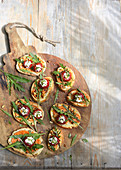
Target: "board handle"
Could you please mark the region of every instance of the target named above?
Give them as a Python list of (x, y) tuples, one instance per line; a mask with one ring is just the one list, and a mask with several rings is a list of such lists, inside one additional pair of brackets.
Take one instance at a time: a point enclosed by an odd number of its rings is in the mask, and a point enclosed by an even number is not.
[(6, 27), (6, 32), (10, 33), (12, 31), (10, 30), (16, 31), (15, 27), (16, 28), (24, 28), (31, 32), (34, 36), (43, 42), (46, 42), (54, 46), (55, 47), (57, 43), (61, 43), (60, 42), (51, 40), (49, 40), (45, 37), (42, 35), (35, 32), (34, 28), (28, 26), (22, 23), (18, 22), (13, 22), (15, 23), (9, 23)]
[(12, 23), (8, 23), (5, 27), (5, 31), (7, 32), (9, 39), (10, 49), (13, 54), (16, 53), (20, 53), (21, 54), (22, 49), (25, 49), (25, 46), (22, 40), (18, 34), (16, 28), (15, 27), (11, 28), (11, 26), (14, 24)]

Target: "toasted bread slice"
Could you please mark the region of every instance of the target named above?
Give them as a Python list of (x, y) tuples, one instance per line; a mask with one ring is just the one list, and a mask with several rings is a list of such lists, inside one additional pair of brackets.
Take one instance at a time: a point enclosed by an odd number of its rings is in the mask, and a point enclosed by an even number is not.
[[(52, 151), (56, 151), (60, 148), (63, 141), (64, 137), (61, 130), (55, 127), (56, 128), (52, 128), (49, 133), (48, 135), (48, 139), (47, 143), (48, 149)], [(59, 143), (55, 145), (52, 146), (49, 142), (49, 140), (52, 136), (56, 136), (59, 140)]]
[[(56, 104), (52, 106), (50, 111), (51, 119), (51, 120), (59, 126), (63, 128), (70, 129), (75, 128), (79, 126), (81, 120), (81, 116), (78, 110), (75, 108), (66, 104), (60, 103), (56, 103)], [(61, 116), (64, 115), (65, 115), (64, 117), (65, 121), (64, 122), (66, 123), (60, 123), (56, 120)], [(71, 117), (71, 120), (69, 120), (69, 117)], [(56, 109), (58, 110), (59, 108), (59, 111), (56, 111)], [(59, 113), (60, 112), (62, 113)]]
[[(37, 109), (40, 109), (42, 113), (42, 118), (39, 119), (43, 120), (44, 116), (44, 112), (41, 106), (36, 103), (29, 101), (30, 105), (33, 107), (33, 111)], [(22, 118), (17, 117), (19, 116), (19, 113), (16, 112), (14, 108), (13, 109), (13, 116), (15, 119), (16, 120), (20, 123), (25, 124), (26, 124), (23, 120), (22, 122)], [(27, 121), (32, 125), (34, 125), (34, 121), (31, 115), (29, 118), (27, 117), (29, 116), (25, 116), (25, 118), (28, 118)], [(16, 100), (15, 103), (17, 106), (21, 105), (21, 102), (19, 101), (22, 101), (22, 103), (26, 103), (27, 102), (23, 99), (19, 99), (21, 100)], [(38, 124), (40, 122), (35, 118), (37, 120)]]
[[(28, 150), (24, 151), (24, 150), (20, 148), (21, 149), (13, 147), (12, 146), (13, 151), (14, 149), (15, 151), (20, 153), (26, 156), (27, 157), (34, 157), (40, 154), (42, 151), (44, 147), (38, 149), (36, 148), (35, 150), (31, 150), (31, 152)], [(12, 136), (16, 135), (20, 135), (29, 134), (31, 131), (31, 135), (32, 133), (35, 134), (36, 132), (29, 128), (22, 128), (20, 129), (19, 129), (13, 132), (12, 135)], [(12, 137), (9, 137), (8, 142), (9, 145), (14, 143), (18, 141), (21, 142), (20, 139), (16, 139)], [(38, 144), (43, 146), (43, 140), (41, 135), (39, 138), (35, 140), (35, 144)]]
[[(35, 101), (39, 101), (37, 102), (41, 103), (45, 102), (48, 98), (51, 92), (53, 91), (54, 87), (54, 82), (52, 78), (50, 77), (44, 77), (45, 79), (49, 81), (49, 87), (45, 89), (42, 89), (41, 94), (40, 98), (39, 96), (38, 98), (39, 95), (38, 94), (40, 89), (38, 85), (38, 83), (40, 79), (35, 80), (32, 85), (31, 90), (31, 95)], [(38, 92), (36, 91), (36, 87), (37, 85)]]
[(83, 90), (81, 90), (81, 91), (85, 97), (84, 99), (81, 100), (83, 101), (77, 102), (74, 100), (74, 95), (80, 92), (76, 89), (71, 91), (70, 91), (67, 96), (67, 101), (75, 106), (82, 107), (88, 107), (90, 103), (90, 96)]
[(63, 67), (59, 67), (57, 70), (57, 72), (61, 73), (61, 72), (65, 71), (65, 69), (69, 71), (71, 74), (71, 79), (70, 80), (66, 82), (64, 80), (63, 83), (59, 75), (56, 75), (57, 82), (59, 87), (62, 91), (66, 91), (70, 89), (74, 84), (75, 80), (75, 75), (73, 71), (68, 67), (62, 68)]
[[(30, 68), (26, 68), (23, 66), (23, 62), (28, 59), (26, 58), (28, 57), (32, 59), (32, 56), (30, 54), (26, 54), (28, 55), (25, 55), (21, 57), (17, 60), (16, 69), (21, 73), (33, 76), (37, 76), (44, 72), (46, 69), (46, 64), (45, 60), (40, 57), (41, 56), (36, 55), (39, 61), (42, 65), (42, 70), (40, 72), (36, 72), (32, 69)], [(36, 63), (33, 63), (33, 67), (35, 64)]]

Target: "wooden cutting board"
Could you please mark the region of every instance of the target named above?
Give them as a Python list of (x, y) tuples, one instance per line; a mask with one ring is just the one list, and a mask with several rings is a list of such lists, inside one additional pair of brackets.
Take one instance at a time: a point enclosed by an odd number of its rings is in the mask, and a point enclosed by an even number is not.
[[(18, 58), (26, 53), (30, 52), (35, 53), (39, 55), (45, 60), (47, 64), (47, 68), (45, 72), (46, 75), (52, 77), (55, 82), (55, 76), (51, 73), (58, 68), (58, 64), (61, 63), (69, 67), (74, 71), (76, 79), (75, 78), (75, 83), (72, 89), (79, 88), (79, 86), (81, 90), (84, 90), (90, 95), (89, 89), (83, 77), (77, 69), (70, 64), (64, 60), (58, 57), (52, 55), (40, 53), (37, 53), (36, 48), (32, 46), (25, 46), (22, 41), (17, 32), (15, 27), (11, 29), (10, 28), (11, 24), (5, 25), (5, 29), (8, 35), (11, 52), (4, 56), (3, 60), (5, 64), (3, 68), (5, 72), (7, 72), (24, 77), (30, 79), (34, 81), (37, 77), (28, 76), (23, 74), (21, 74), (16, 70), (15, 66), (16, 62), (13, 59)], [(74, 144), (79, 140), (86, 130), (89, 123), (91, 112), (91, 104), (86, 108), (82, 108), (76, 107), (80, 113), (82, 117), (81, 124), (84, 130), (83, 130), (78, 127), (78, 128), (69, 129), (64, 129), (59, 127), (62, 131), (64, 135), (64, 141), (61, 147), (58, 151), (54, 152), (48, 150), (46, 145), (47, 137), (47, 130), (51, 129), (54, 125), (54, 123), (50, 123), (47, 113), (50, 109), (54, 102), (57, 86), (55, 83), (54, 89), (49, 98), (46, 102), (42, 103), (41, 105), (45, 113), (44, 118), (44, 124), (46, 125), (42, 125), (38, 124), (37, 129), (38, 127), (38, 132), (42, 131), (46, 132), (46, 135), (43, 137), (44, 141), (44, 148), (42, 152), (37, 158), (40, 159), (48, 157), (59, 154), (65, 151), (71, 147), (70, 145), (71, 143), (72, 138), (70, 139), (68, 138), (68, 134), (71, 133), (73, 138), (77, 133), (77, 137), (76, 140)], [(23, 85), (25, 89), (25, 92), (19, 92), (13, 89), (12, 88), (11, 95), (10, 97), (6, 86), (6, 81), (5, 77), (1, 74), (0, 82), (1, 86), (0, 87), (0, 107), (4, 106), (4, 110), (8, 111), (10, 114), (12, 109), (11, 106), (11, 101), (15, 101), (16, 99), (16, 93), (22, 99), (24, 95), (28, 97), (28, 98), (32, 100), (30, 93), (31, 83), (24, 83)], [(21, 128), (19, 123), (14, 120), (13, 118), (9, 117), (1, 111), (0, 112), (0, 132), (1, 136), (0, 138), (0, 142), (3, 146), (7, 146), (7, 141), (8, 137), (12, 134), (12, 132), (20, 128)], [(68, 92), (65, 92), (59, 91), (59, 95), (57, 101), (58, 103), (62, 103), (66, 102), (66, 97)], [(8, 149), (11, 151), (17, 154), (19, 154), (18, 153), (12, 150), (12, 149)], [(22, 126), (25, 127), (27, 126)]]

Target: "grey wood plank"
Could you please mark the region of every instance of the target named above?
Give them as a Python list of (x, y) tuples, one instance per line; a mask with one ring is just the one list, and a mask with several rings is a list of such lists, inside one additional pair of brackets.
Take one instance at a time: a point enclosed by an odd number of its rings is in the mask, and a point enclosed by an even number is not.
[[(50, 45), (40, 42), (24, 29), (18, 30), (19, 33), (25, 44), (34, 45), (39, 52), (44, 52), (58, 56), (66, 60), (75, 66), (82, 74), (88, 83), (91, 93), (93, 103), (92, 108), (92, 114), (89, 127), (83, 137), (88, 139), (88, 143), (84, 144), (81, 139), (75, 146), (61, 155), (39, 161), (37, 160), (26, 159), (13, 154), (5, 150), (0, 152), (0, 162), (1, 166), (20, 166), (48, 168), (57, 167), (55, 168), (64, 167), (74, 168), (85, 167), (121, 167), (120, 158), (121, 152), (121, 125), (121, 118), (120, 114), (121, 106), (121, 59), (120, 55), (121, 49), (121, 9), (120, 2), (115, 0), (75, 0), (77, 1), (69, 0), (65, 1), (61, 0), (26, 0), (28, 1), (21, 0), (15, 1), (17, 0), (6, 1), (4, 0), (0, 2), (0, 10), (2, 15), (0, 15), (0, 29), (9, 22), (19, 21), (25, 23), (30, 26), (34, 27), (36, 31), (48, 37), (47, 39), (60, 40), (61, 44), (57, 45), (55, 48)], [(6, 48), (5, 39), (5, 35), (0, 31), (0, 56), (8, 52)], [(72, 161), (68, 158), (72, 155)]]

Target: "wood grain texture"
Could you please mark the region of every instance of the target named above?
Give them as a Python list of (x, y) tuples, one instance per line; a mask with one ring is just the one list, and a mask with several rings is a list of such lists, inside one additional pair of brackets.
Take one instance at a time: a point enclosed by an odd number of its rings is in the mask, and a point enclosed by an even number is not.
[[(120, 114), (121, 106), (121, 59), (120, 55), (121, 51), (121, 15), (120, 11), (121, 11), (120, 1), (116, 0), (75, 0), (77, 1), (69, 0), (65, 1), (59, 0), (26, 0), (28, 1), (20, 0), (5, 1), (4, 0), (0, 2), (0, 10), (2, 15), (0, 17), (0, 25), (1, 29), (7, 23), (17, 21), (22, 22), (30, 26), (34, 27), (37, 32), (43, 34), (49, 39), (61, 41), (61, 44), (56, 46), (55, 48), (45, 43), (40, 42), (24, 29), (18, 29), (19, 34), (25, 44), (35, 46), (38, 52), (46, 53), (61, 57), (77, 68), (85, 78), (90, 89), (93, 103), (92, 108), (92, 114), (90, 124), (83, 138), (87, 138), (89, 142), (85, 144), (80, 140), (75, 146), (62, 154), (51, 158), (44, 159), (40, 161), (34, 161), (31, 159), (25, 159), (15, 155), (5, 150), (0, 152), (0, 160), (1, 166), (22, 166), (48, 168), (69, 167), (67, 168), (86, 167), (121, 167), (120, 159), (121, 142), (120, 144), (121, 136), (121, 118)], [(5, 44), (6, 37), (3, 30), (0, 34), (0, 40), (1, 44), (0, 49), (0, 54), (2, 55), (9, 52), (7, 40)], [(72, 155), (72, 161), (68, 158)]]

